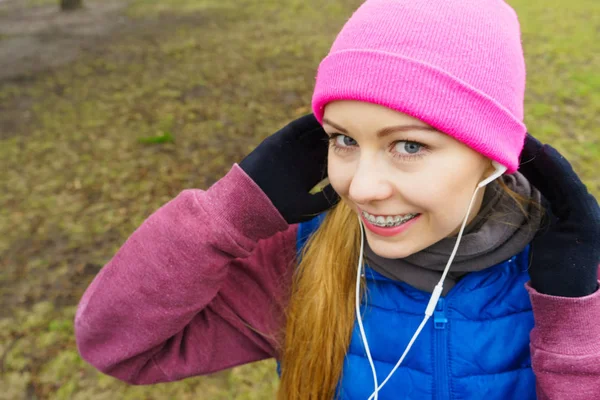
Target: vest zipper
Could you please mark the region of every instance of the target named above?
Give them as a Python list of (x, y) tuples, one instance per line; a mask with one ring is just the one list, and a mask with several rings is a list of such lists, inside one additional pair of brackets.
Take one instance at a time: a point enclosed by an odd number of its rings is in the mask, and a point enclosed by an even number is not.
[(449, 374), (447, 362), (447, 320), (445, 312), (445, 307), (444, 298), (440, 297), (436, 306), (433, 317), (434, 317), (434, 333), (436, 350), (434, 354), (436, 367), (434, 376), (435, 384), (435, 389), (434, 398), (437, 400), (443, 400), (450, 399), (449, 386)]

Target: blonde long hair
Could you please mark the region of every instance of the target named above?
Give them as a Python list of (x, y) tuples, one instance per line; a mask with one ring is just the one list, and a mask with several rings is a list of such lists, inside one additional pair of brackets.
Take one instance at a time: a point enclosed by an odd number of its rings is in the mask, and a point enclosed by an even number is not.
[[(282, 371), (278, 396), (278, 400), (316, 400), (333, 399), (336, 393), (337, 385), (341, 377), (344, 360), (350, 341), (355, 318), (354, 302), (357, 267), (360, 247), (360, 229), (356, 213), (342, 201), (328, 212), (321, 225), (309, 239), (301, 252), (301, 259), (294, 275), (291, 291), (290, 301), (287, 308), (287, 317), (280, 355)], [(525, 205), (533, 201), (519, 195), (507, 187), (502, 180), (498, 180), (500, 186), (518, 205), (521, 211), (527, 216)]]

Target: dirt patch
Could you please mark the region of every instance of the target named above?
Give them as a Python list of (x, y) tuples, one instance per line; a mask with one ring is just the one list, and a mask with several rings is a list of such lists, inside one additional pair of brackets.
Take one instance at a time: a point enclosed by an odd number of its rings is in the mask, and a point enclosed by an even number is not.
[(0, 79), (11, 78), (56, 67), (71, 62), (85, 49), (97, 46), (98, 42), (120, 31), (131, 24), (131, 20), (124, 15), (123, 11), (128, 5), (128, 1), (88, 1), (83, 9), (73, 12), (61, 12), (56, 4), (32, 7), (22, 0), (3, 0), (0, 4)]
[[(55, 1), (51, 4), (33, 5), (26, 0), (0, 0), (0, 89), (3, 83), (18, 87), (8, 99), (0, 97), (0, 141), (29, 133), (24, 127), (30, 127), (33, 122), (32, 105), (33, 101), (27, 88), (33, 86), (40, 78), (51, 76), (54, 70), (71, 63), (86, 54), (101, 58), (106, 56), (114, 61), (128, 62), (135, 61), (139, 54), (132, 52), (125, 54), (127, 60), (114, 60), (115, 54), (109, 50), (109, 46), (122, 42), (123, 38), (134, 38), (144, 45), (155, 45), (164, 34), (165, 27), (196, 26), (205, 22), (203, 13), (178, 14), (174, 13), (161, 13), (145, 17), (128, 17), (127, 12), (128, 6), (133, 2), (126, 0), (85, 0), (85, 8), (71, 12), (61, 12)], [(57, 85), (52, 89), (59, 95), (64, 86)], [(96, 76), (102, 76), (101, 71), (95, 71)]]
[(112, 43), (117, 36), (133, 34), (147, 38), (155, 37), (164, 26), (177, 26), (200, 23), (202, 19), (201, 14), (187, 15), (161, 14), (150, 18), (129, 18), (125, 11), (131, 2), (126, 0), (111, 0), (105, 1), (87, 0), (83, 9), (71, 12), (61, 12), (56, 4), (32, 6), (23, 0), (0, 0), (0, 81), (7, 80), (21, 79), (25, 76), (55, 68), (72, 62), (84, 51), (99, 51), (103, 46)]

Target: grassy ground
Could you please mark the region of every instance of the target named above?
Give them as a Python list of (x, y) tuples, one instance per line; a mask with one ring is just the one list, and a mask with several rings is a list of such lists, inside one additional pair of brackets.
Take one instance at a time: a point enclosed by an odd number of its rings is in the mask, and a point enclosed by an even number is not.
[[(87, 284), (130, 234), (155, 209), (187, 187), (207, 188), (267, 135), (291, 119), (308, 111), (315, 69), (342, 24), (361, 1), (357, 0), (286, 0), (245, 0), (233, 2), (210, 0), (133, 0), (123, 12), (129, 20), (126, 34), (119, 30), (109, 41), (87, 50), (74, 63), (45, 72), (14, 77), (0, 82), (0, 265), (0, 399), (171, 399), (271, 399), (277, 383), (272, 362), (264, 362), (205, 377), (150, 387), (131, 387), (96, 372), (79, 358), (74, 346), (72, 320), (76, 304)], [(511, 1), (521, 18), (528, 69), (526, 121), (532, 134), (553, 144), (568, 157), (596, 196), (600, 196), (600, 176), (597, 172), (600, 158), (600, 46), (596, 39), (600, 28), (600, 4), (595, 0), (554, 0), (549, 2)], [(30, 7), (46, 7), (47, 0), (31, 0)]]

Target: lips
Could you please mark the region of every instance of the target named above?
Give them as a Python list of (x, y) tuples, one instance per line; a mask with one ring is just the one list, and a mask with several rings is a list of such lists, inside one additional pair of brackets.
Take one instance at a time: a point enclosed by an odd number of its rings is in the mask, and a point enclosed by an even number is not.
[(360, 215), (363, 222), (366, 228), (377, 235), (387, 237), (394, 236), (404, 232), (420, 220), (421, 214), (418, 214), (413, 218), (397, 226), (389, 227), (383, 227), (375, 225), (366, 218), (362, 212)]

